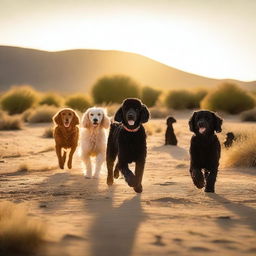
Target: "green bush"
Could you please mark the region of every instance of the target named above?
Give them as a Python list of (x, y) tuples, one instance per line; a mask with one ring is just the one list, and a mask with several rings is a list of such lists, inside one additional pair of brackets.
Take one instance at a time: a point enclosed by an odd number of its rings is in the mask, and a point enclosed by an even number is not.
[(43, 105), (31, 110), (30, 114), (28, 115), (27, 119), (29, 123), (43, 123), (52, 122), (52, 118), (56, 113), (58, 110), (59, 109), (53, 106)]
[(195, 98), (193, 93), (187, 90), (173, 90), (168, 93), (165, 100), (166, 106), (169, 108), (178, 110), (187, 109), (191, 109), (195, 108)]
[(248, 110), (241, 113), (241, 120), (244, 121), (249, 121), (256, 122), (256, 108), (250, 110)]
[(153, 107), (156, 103), (160, 94), (161, 94), (161, 91), (150, 87), (143, 87), (142, 90), (141, 98), (143, 103), (147, 105), (149, 107)]
[(109, 76), (111, 77), (106, 76), (98, 80), (94, 85), (92, 89), (92, 94), (95, 104), (110, 103), (121, 103), (125, 98), (134, 97), (138, 98), (140, 95), (140, 89), (138, 85), (134, 80), (127, 76), (120, 75), (117, 75), (113, 76)]
[(40, 105), (52, 105), (58, 107), (62, 106), (63, 102), (63, 98), (60, 96), (56, 94), (52, 93), (48, 93), (48, 94), (43, 95), (40, 101), (39, 102)]
[(227, 112), (231, 114), (237, 114), (243, 111), (253, 108), (255, 105), (255, 101), (252, 95), (250, 95), (247, 91), (236, 85), (231, 83), (226, 83), (219, 86), (205, 97), (201, 103), (201, 107), (205, 109), (207, 109), (215, 111), (223, 111)]
[(14, 87), (3, 95), (1, 99), (1, 103), (2, 109), (6, 111), (10, 114), (18, 114), (23, 112), (27, 109), (33, 106), (37, 100), (37, 94), (34, 89), (28, 86), (22, 86), (18, 87)]
[(81, 95), (73, 95), (68, 98), (65, 103), (66, 106), (78, 111), (83, 112), (88, 108), (92, 105), (91, 104), (88, 98), (88, 97)]
[(196, 90), (194, 93), (193, 91), (194, 99), (194, 107), (192, 108), (200, 108), (200, 104), (203, 99), (205, 98), (208, 93), (209, 92), (205, 89), (200, 89)]

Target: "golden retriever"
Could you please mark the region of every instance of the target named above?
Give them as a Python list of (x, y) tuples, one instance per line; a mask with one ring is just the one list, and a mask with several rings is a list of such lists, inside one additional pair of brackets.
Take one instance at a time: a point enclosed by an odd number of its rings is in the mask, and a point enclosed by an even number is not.
[(96, 162), (95, 169), (94, 178), (98, 178), (100, 173), (101, 167), (105, 159), (106, 149), (106, 134), (105, 129), (108, 129), (110, 125), (110, 120), (106, 113), (105, 109), (96, 107), (92, 107), (87, 110), (83, 115), (81, 125), (82, 123), (81, 136), (81, 141), (80, 156), (86, 168), (85, 175), (86, 178), (91, 178), (92, 174), (91, 157), (94, 156), (96, 157)]
[(69, 169), (73, 168), (72, 167), (72, 161), (73, 155), (77, 147), (79, 135), (79, 129), (77, 126), (80, 122), (79, 117), (74, 110), (73, 110), (69, 108), (65, 108), (57, 112), (53, 118), (53, 120), (56, 126), (55, 125), (54, 132), (54, 137), (56, 145), (56, 152), (58, 159), (60, 169), (64, 169), (64, 167), (66, 159), (66, 150), (70, 148), (69, 158), (67, 164)]

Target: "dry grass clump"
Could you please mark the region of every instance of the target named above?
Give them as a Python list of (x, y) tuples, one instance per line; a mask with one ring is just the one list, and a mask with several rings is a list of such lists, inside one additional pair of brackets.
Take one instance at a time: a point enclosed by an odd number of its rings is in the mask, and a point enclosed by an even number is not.
[(51, 127), (49, 127), (45, 129), (43, 135), (44, 138), (53, 138), (53, 128)]
[(23, 124), (22, 120), (20, 116), (10, 116), (4, 112), (2, 111), (0, 111), (0, 130), (18, 130), (22, 129), (22, 124)]
[(59, 109), (53, 106), (43, 105), (31, 110), (32, 111), (28, 114), (27, 119), (29, 123), (43, 123), (52, 122), (52, 118), (56, 113), (58, 110)]
[(76, 95), (72, 95), (66, 100), (65, 104), (66, 106), (75, 110), (77, 110), (83, 113), (87, 110), (86, 109), (90, 107), (91, 105), (90, 99), (85, 95), (82, 95), (78, 94)]
[(0, 202), (0, 255), (13, 255), (11, 254), (19, 255), (24, 254), (28, 255), (33, 254), (38, 247), (42, 243), (45, 230), (42, 224), (35, 220), (28, 217), (27, 213), (24, 207), (20, 205), (16, 205), (10, 202)]
[(143, 125), (145, 128), (146, 134), (149, 136), (156, 134), (154, 133), (159, 133), (163, 132), (162, 126), (154, 123), (149, 123), (151, 122), (147, 123), (143, 124)]
[(151, 118), (157, 118), (155, 119), (165, 118), (172, 113), (171, 112), (171, 111), (164, 107), (157, 106), (149, 108)]
[(46, 93), (48, 94), (44, 94), (39, 102), (40, 105), (51, 105), (57, 107), (59, 107), (63, 105), (64, 99), (59, 95), (55, 93)]
[(241, 120), (244, 121), (250, 121), (255, 122), (256, 120), (256, 108), (246, 111), (242, 112), (241, 115)]
[(239, 132), (235, 133), (236, 138), (237, 138), (235, 142), (232, 147), (224, 151), (224, 165), (228, 167), (256, 167), (256, 136), (253, 132), (249, 131), (245, 131), (243, 132)]

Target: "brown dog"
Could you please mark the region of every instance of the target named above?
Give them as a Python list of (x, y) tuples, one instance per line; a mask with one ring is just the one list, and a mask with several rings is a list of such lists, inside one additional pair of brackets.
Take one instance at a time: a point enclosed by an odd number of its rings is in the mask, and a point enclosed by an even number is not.
[[(61, 109), (58, 113), (57, 112), (53, 118), (53, 120), (56, 126), (54, 129), (54, 135), (56, 146), (56, 152), (58, 159), (60, 169), (64, 169), (64, 165), (66, 160), (66, 151), (69, 147), (71, 149), (70, 150), (68, 162), (68, 168), (71, 169), (72, 167), (72, 158), (75, 151), (78, 143), (79, 134), (79, 130), (78, 126), (80, 121), (78, 116), (75, 111), (69, 108)], [(62, 151), (64, 151), (64, 152), (62, 156)]]

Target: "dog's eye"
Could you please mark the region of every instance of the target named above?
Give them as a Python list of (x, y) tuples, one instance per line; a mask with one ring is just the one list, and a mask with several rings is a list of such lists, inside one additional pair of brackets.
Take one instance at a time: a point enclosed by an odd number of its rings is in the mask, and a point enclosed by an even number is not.
[(98, 112), (98, 116), (101, 116), (100, 112), (99, 114)]
[(71, 116), (71, 113), (69, 113), (69, 116)]
[(90, 115), (91, 116), (93, 116), (92, 112)]

